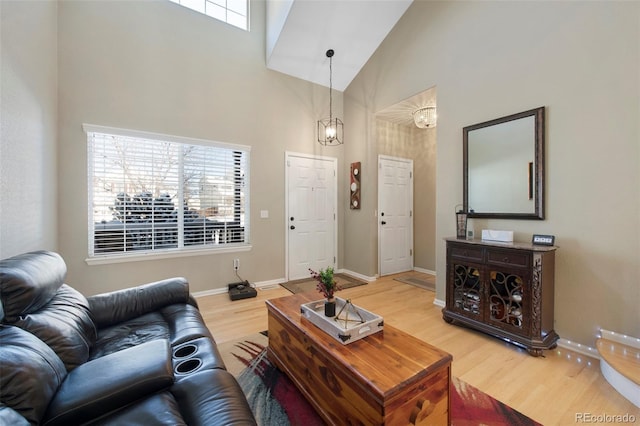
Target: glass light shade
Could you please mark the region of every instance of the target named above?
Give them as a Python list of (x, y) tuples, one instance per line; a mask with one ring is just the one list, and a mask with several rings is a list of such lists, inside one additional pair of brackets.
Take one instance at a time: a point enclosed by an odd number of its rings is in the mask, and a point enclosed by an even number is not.
[(416, 110), (413, 114), (414, 122), (418, 128), (431, 128), (436, 126), (437, 120), (436, 107), (426, 107)]
[(343, 144), (343, 124), (341, 120), (337, 118), (328, 118), (330, 119), (318, 120), (318, 142), (323, 145), (333, 146)]

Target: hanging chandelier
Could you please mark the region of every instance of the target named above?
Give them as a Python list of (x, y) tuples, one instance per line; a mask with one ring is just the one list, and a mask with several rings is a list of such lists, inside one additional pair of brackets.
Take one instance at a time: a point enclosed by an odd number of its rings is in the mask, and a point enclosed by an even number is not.
[(330, 49), (326, 51), (326, 55), (329, 59), (330, 68), (329, 89), (330, 100), (329, 109), (330, 113), (328, 119), (318, 120), (318, 141), (321, 145), (328, 146), (334, 146), (343, 144), (343, 123), (338, 117), (334, 118), (332, 114), (332, 58), (334, 55), (334, 50)]
[(432, 106), (428, 107), (424, 107), (417, 110), (413, 113), (413, 117), (415, 125), (419, 128), (431, 128), (436, 126), (437, 118), (436, 111), (436, 107)]

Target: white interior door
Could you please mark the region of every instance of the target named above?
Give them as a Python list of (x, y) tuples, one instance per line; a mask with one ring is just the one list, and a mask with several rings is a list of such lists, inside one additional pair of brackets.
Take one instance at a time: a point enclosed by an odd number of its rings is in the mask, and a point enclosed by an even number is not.
[(378, 165), (378, 230), (379, 272), (380, 276), (412, 270), (413, 266), (413, 161), (409, 159), (398, 158), (385, 156), (379, 156)]
[(337, 162), (335, 158), (306, 156), (301, 154), (286, 153), (287, 219), (286, 229), (287, 235), (287, 278), (291, 280), (310, 277), (309, 268), (316, 270), (323, 269), (330, 266), (336, 268), (337, 248), (336, 224), (337, 194)]

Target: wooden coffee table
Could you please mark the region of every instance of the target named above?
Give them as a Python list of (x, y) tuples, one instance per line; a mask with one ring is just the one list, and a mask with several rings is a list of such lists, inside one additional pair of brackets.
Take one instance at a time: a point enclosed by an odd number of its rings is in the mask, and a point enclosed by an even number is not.
[(416, 424), (447, 425), (450, 420), (449, 390), (451, 375), (451, 355), (387, 324), (382, 331), (348, 344), (344, 345), (314, 325), (301, 315), (300, 305), (319, 299), (316, 293), (301, 293), (267, 301), (269, 342), (268, 355), (271, 362), (288, 375), (324, 420), (329, 424), (400, 425)]

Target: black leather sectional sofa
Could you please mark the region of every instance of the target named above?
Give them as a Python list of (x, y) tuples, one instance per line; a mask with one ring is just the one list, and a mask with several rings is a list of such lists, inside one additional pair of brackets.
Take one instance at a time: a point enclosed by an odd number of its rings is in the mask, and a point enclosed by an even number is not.
[(57, 253), (38, 251), (0, 260), (0, 425), (6, 425), (186, 425), (255, 425), (256, 421), (236, 380), (225, 368), (212, 335), (205, 325), (185, 279), (175, 278), (86, 298), (64, 282), (67, 265)]

